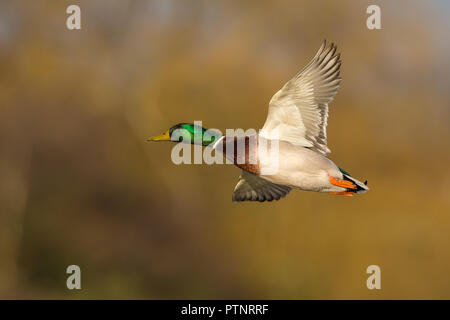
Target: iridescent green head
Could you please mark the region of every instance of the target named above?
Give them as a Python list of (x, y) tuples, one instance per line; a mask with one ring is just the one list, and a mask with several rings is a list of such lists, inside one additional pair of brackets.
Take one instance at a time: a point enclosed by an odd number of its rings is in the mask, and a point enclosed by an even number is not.
[(162, 134), (157, 136), (150, 137), (147, 141), (165, 141), (182, 142), (207, 146), (214, 142), (220, 135), (217, 131), (211, 130), (204, 128), (200, 125), (188, 123), (180, 123), (173, 126), (168, 130)]

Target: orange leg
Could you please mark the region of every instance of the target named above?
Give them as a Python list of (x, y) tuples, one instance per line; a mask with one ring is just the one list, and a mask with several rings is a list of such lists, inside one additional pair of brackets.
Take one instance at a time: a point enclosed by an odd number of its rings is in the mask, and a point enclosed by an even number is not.
[(350, 181), (344, 180), (337, 180), (333, 177), (329, 175), (329, 179), (330, 183), (336, 186), (348, 189), (356, 189), (356, 185)]
[(338, 195), (348, 196), (352, 196), (355, 194), (352, 192), (329, 192), (329, 194)]

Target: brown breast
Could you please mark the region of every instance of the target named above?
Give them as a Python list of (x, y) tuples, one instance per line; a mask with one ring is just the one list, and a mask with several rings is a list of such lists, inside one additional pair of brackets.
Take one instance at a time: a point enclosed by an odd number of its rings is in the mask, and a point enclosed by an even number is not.
[(258, 138), (255, 134), (251, 136), (239, 137), (228, 136), (224, 136), (222, 141), (223, 153), (228, 160), (238, 167), (246, 171), (259, 175), (260, 173), (260, 163), (258, 155)]

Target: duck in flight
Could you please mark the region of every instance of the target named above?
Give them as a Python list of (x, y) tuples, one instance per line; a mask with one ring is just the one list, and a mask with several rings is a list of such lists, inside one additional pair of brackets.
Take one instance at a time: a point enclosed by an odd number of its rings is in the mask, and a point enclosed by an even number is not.
[[(188, 141), (193, 144), (198, 144), (193, 134), (197, 130), (203, 134), (200, 143), (204, 146), (220, 151), (242, 171), (232, 197), (232, 201), (273, 201), (284, 197), (293, 189), (320, 192), (339, 195), (350, 196), (368, 191), (367, 182), (362, 183), (325, 156), (331, 151), (327, 146), (327, 137), (326, 130), (328, 115), (328, 104), (333, 100), (341, 82), (340, 74), (341, 60), (335, 44), (327, 45), (325, 40), (312, 60), (270, 99), (268, 115), (264, 125), (255, 139), (248, 137), (229, 136), (225, 135), (218, 137), (209, 134), (207, 129), (188, 123), (179, 123), (160, 135), (149, 138), (150, 141)], [(261, 152), (259, 148), (252, 148), (252, 141), (277, 142), (276, 170), (264, 170), (273, 164), (273, 157), (268, 158), (267, 152)], [(241, 141), (245, 147), (244, 161), (239, 161), (235, 150), (230, 155), (224, 151), (234, 149)], [(184, 131), (183, 135), (173, 134), (180, 130)]]

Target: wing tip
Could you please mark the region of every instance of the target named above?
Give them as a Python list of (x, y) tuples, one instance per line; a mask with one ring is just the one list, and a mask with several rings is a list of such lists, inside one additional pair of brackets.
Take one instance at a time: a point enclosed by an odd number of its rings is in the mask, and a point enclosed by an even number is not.
[(289, 194), (292, 189), (289, 187), (275, 184), (271, 184), (272, 190), (260, 190), (259, 192), (255, 192), (255, 190), (249, 191), (242, 193), (238, 193), (234, 192), (232, 196), (232, 202), (242, 202), (247, 201), (256, 202), (269, 202), (278, 201), (285, 197)]

